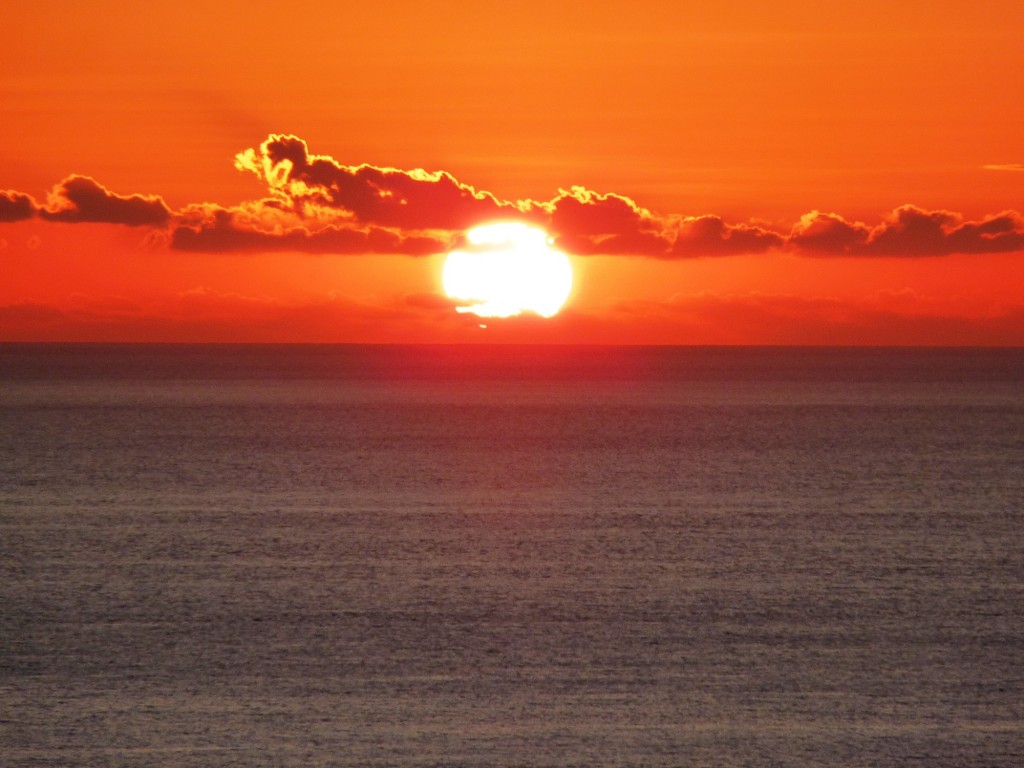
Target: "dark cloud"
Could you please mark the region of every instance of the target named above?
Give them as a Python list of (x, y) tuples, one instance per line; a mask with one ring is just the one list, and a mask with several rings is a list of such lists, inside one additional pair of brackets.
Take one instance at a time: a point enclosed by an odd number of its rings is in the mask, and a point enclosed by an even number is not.
[(314, 253), (357, 254), (380, 253), (422, 256), (447, 251), (448, 241), (435, 237), (415, 234), (403, 235), (390, 230), (377, 227), (358, 228), (329, 226), (313, 231), (304, 228), (276, 229), (272, 231), (263, 231), (237, 221), (234, 213), (226, 209), (217, 209), (199, 224), (178, 224), (171, 232), (171, 248), (184, 251), (219, 252), (246, 252), (291, 251)]
[(949, 253), (955, 250), (949, 234), (957, 222), (955, 215), (944, 211), (928, 211), (909, 206), (905, 206), (895, 210), (879, 227), (873, 230), (865, 248), (876, 254), (917, 256)]
[(39, 211), (40, 217), (52, 221), (79, 223), (84, 222), (112, 223), (133, 226), (164, 226), (171, 220), (171, 211), (160, 197), (137, 195), (123, 196), (112, 193), (90, 177), (73, 175), (61, 182), (49, 196), (48, 205)]
[(804, 252), (816, 255), (848, 255), (859, 251), (869, 239), (872, 230), (862, 224), (848, 221), (835, 214), (815, 211), (803, 216), (800, 221), (793, 229), (789, 237), (789, 243)]
[(718, 216), (708, 216), (682, 219), (677, 226), (677, 234), (671, 254), (677, 257), (721, 256), (757, 253), (780, 247), (785, 243), (785, 238), (777, 233), (752, 224), (728, 224)]
[(806, 215), (790, 234), (789, 241), (797, 250), (813, 255), (920, 257), (959, 254), (996, 253), (1024, 250), (1024, 215), (1011, 211), (985, 217), (979, 221), (965, 221), (962, 215), (947, 211), (930, 211), (909, 205), (896, 209), (874, 228), (858, 222), (848, 222), (838, 215), (816, 212)]
[(1024, 248), (1024, 217), (1017, 213), (1006, 212), (977, 221), (964, 221), (962, 215), (943, 211), (925, 211), (912, 206), (903, 206), (895, 211), (873, 234), (868, 247), (880, 254), (926, 256), (956, 253), (989, 253), (1013, 251)]
[(659, 217), (627, 197), (614, 194), (600, 194), (581, 187), (574, 187), (568, 191), (563, 190), (551, 203), (533, 204), (549, 213), (547, 225), (561, 248), (573, 254), (628, 255), (670, 259), (755, 253), (782, 246), (786, 241), (782, 235), (752, 224), (728, 224), (718, 216), (684, 217), (677, 216)]
[(578, 186), (567, 190), (560, 190), (559, 195), (547, 203), (527, 203), (528, 210), (546, 213), (540, 222), (551, 232), (557, 246), (567, 252), (579, 255), (628, 255), (661, 257), (667, 255), (671, 246), (665, 230), (665, 223), (627, 197), (610, 193), (602, 194)]
[(236, 157), (236, 166), (254, 173), (293, 205), (297, 213), (308, 215), (310, 210), (324, 207), (345, 212), (359, 223), (418, 230), (431, 229), (453, 230), (466, 228), (483, 220), (517, 213), (515, 204), (500, 201), (493, 195), (459, 182), (445, 171), (429, 172), (419, 169), (408, 171), (369, 165), (345, 166), (330, 157), (310, 155), (306, 143), (296, 136), (272, 135), (257, 149), (249, 149)]
[(32, 197), (26, 194), (11, 190), (0, 191), (0, 222), (13, 222), (25, 220), (32, 218), (36, 215), (37, 207)]
[(552, 199), (506, 201), (460, 181), (445, 171), (406, 170), (368, 165), (347, 166), (328, 156), (310, 154), (306, 142), (296, 136), (272, 134), (258, 147), (238, 154), (235, 167), (258, 176), (268, 187), (267, 197), (228, 208), (209, 203), (195, 203), (173, 213), (158, 195), (117, 195), (87, 176), (72, 175), (56, 186), (43, 207), (21, 191), (0, 192), (0, 223), (38, 217), (54, 222), (102, 222), (152, 227), (176, 249), (208, 252), (295, 251), (318, 253), (384, 253), (422, 255), (447, 251), (468, 227), (491, 220), (520, 220), (545, 227), (559, 248), (573, 255), (620, 255), (670, 259), (716, 257), (784, 250), (807, 256), (915, 257), (1024, 251), (1024, 216), (1012, 210), (968, 221), (961, 214), (904, 205), (873, 225), (846, 219), (837, 213), (812, 211), (785, 234), (754, 222), (729, 222), (716, 215), (655, 214), (625, 195), (595, 192), (579, 185), (560, 190)]

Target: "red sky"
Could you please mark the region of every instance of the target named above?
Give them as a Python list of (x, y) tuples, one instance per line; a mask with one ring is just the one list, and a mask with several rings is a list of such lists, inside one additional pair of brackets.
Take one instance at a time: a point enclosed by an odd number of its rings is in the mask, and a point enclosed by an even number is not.
[[(821, 3), (514, 3), (230, 3), (18, 3), (5, 10), (0, 35), (0, 325), (0, 340), (413, 342), (534, 341), (599, 343), (902, 344), (1024, 344), (1024, 9), (1019, 2)], [(522, 218), (544, 225), (573, 260), (577, 284), (566, 310), (550, 320), (528, 317), (486, 323), (457, 313), (439, 288), (443, 256), (467, 226), (497, 218)]]

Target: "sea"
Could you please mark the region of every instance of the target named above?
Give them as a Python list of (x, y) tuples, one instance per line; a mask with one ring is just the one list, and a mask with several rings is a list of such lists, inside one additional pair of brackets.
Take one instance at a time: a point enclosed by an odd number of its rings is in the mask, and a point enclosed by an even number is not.
[(1024, 349), (712, 347), (2, 344), (0, 348), (0, 762), (5, 768), (97, 766), (240, 767), (386, 766), (579, 767), (660, 766), (893, 766), (1007, 768), (1024, 767)]

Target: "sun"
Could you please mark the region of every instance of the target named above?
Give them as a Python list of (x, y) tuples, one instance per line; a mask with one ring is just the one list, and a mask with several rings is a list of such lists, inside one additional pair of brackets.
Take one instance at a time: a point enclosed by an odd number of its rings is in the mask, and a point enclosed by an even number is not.
[(451, 298), (464, 304), (456, 308), (460, 312), (470, 312), (482, 317), (508, 317), (531, 312), (546, 318), (555, 315), (567, 301), (573, 285), (573, 272), (568, 256), (551, 246), (551, 240), (542, 229), (519, 222), (498, 222), (476, 226), (466, 232), (467, 247), (451, 251), (447, 256), (442, 273), (442, 282), (445, 293)]

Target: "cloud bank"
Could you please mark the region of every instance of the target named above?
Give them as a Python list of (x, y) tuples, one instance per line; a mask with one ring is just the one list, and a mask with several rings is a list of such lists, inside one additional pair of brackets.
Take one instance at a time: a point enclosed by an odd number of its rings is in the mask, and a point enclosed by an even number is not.
[(560, 190), (549, 200), (506, 200), (462, 182), (448, 172), (343, 164), (329, 156), (311, 154), (305, 141), (295, 136), (272, 134), (260, 145), (237, 154), (235, 167), (258, 178), (266, 185), (266, 198), (230, 206), (199, 201), (174, 212), (157, 194), (116, 194), (88, 176), (72, 175), (57, 184), (43, 206), (22, 191), (0, 191), (0, 223), (37, 219), (65, 223), (107, 223), (165, 231), (172, 250), (211, 252), (304, 252), (308, 253), (429, 255), (450, 250), (467, 227), (493, 219), (522, 220), (544, 226), (561, 249), (570, 254), (688, 259), (783, 251), (809, 257), (920, 257), (1024, 251), (1024, 215), (1011, 209), (970, 220), (955, 212), (902, 205), (873, 225), (851, 220), (833, 212), (811, 211), (785, 232), (753, 222), (728, 222), (716, 215), (656, 214), (625, 195), (595, 192), (579, 185)]

